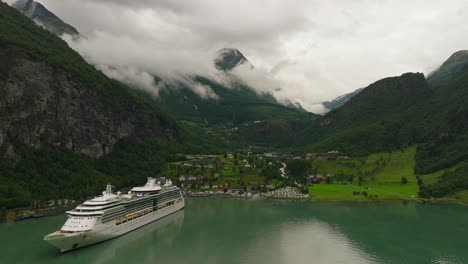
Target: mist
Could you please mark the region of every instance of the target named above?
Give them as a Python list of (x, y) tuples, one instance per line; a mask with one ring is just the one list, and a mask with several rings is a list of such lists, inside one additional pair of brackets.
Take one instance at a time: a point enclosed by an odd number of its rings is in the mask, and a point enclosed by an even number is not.
[[(142, 0), (138, 1), (122, 0), (38, 0), (63, 20), (77, 28), (85, 37), (76, 41), (65, 38), (72, 47), (108, 75), (157, 96), (162, 87), (181, 82), (190, 87), (205, 98), (218, 98), (209, 87), (197, 85), (189, 76), (203, 76), (228, 85), (231, 79), (221, 74), (212, 64), (218, 50), (226, 47), (239, 49), (256, 68), (252, 71), (241, 67), (230, 73), (260, 93), (271, 93), (281, 102), (299, 102), (307, 111), (322, 112), (320, 103), (368, 85), (382, 78), (400, 75), (405, 72), (422, 72), (427, 74), (436, 68), (455, 51), (468, 48), (468, 27), (463, 26), (468, 19), (468, 2), (460, 0), (451, 1), (449, 5), (442, 1), (363, 0), (357, 1), (334, 0), (330, 1), (242, 0), (232, 2), (209, 0), (164, 0), (158, 1)], [(156, 83), (153, 76), (157, 76), (164, 81)]]

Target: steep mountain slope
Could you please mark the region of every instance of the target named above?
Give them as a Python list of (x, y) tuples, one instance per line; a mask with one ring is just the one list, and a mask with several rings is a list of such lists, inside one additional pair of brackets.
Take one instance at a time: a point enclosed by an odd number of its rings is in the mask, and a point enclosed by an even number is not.
[(327, 101), (322, 103), (323, 105), (327, 110), (326, 112), (333, 110), (341, 106), (351, 99), (352, 97), (356, 95), (364, 89), (362, 88), (361, 88), (354, 91), (340, 96), (331, 101)]
[(408, 122), (412, 112), (416, 110), (418, 103), (428, 99), (431, 95), (431, 91), (422, 74), (416, 73), (408, 73), (398, 77), (385, 78), (370, 85), (353, 97), (341, 107), (332, 111), (315, 122), (305, 135), (320, 141), (313, 146), (320, 149), (336, 149), (350, 153), (361, 155), (381, 151), (390, 150), (416, 143), (417, 133)]
[(325, 150), (336, 149), (353, 155), (364, 155), (381, 151), (389, 151), (417, 144), (415, 172), (419, 174), (428, 173), (451, 167), (468, 158), (468, 67), (465, 66), (435, 87), (429, 85), (422, 74), (407, 73), (399, 77), (386, 78), (368, 86), (360, 93), (352, 98), (341, 107), (316, 120), (309, 128), (301, 132), (300, 143), (309, 140), (313, 142), (309, 147), (318, 150)]
[(78, 199), (98, 192), (107, 181), (121, 187), (138, 183), (148, 176), (153, 176), (163, 168), (165, 160), (174, 153), (204, 148), (204, 138), (194, 138), (157, 107), (153, 101), (138, 95), (122, 84), (110, 79), (90, 65), (57, 36), (37, 26), (34, 22), (6, 4), (0, 1), (0, 94), (0, 188), (0, 207), (15, 207), (28, 205), (31, 199), (71, 198)]
[(431, 73), (429, 75), (427, 79), (429, 83), (433, 85), (437, 85), (442, 83), (447, 80), (453, 75), (462, 69), (466, 65), (468, 64), (468, 50), (462, 50), (457, 52), (456, 52), (449, 57), (440, 67)]
[(194, 92), (190, 88), (182, 86), (177, 88), (170, 87), (161, 91), (159, 97), (155, 99), (161, 107), (165, 109), (179, 119), (202, 123), (208, 123), (212, 124), (225, 123), (237, 124), (251, 121), (284, 118), (298, 110), (286, 107), (278, 103), (272, 96), (266, 95), (259, 95), (247, 86), (239, 84), (238, 86), (231, 88), (227, 88), (220, 84), (203, 77), (196, 78), (198, 83), (208, 86), (215, 92), (218, 98), (214, 99), (210, 98), (203, 98)]
[(414, 126), (424, 129), (424, 139), (425, 144), (419, 146), (416, 155), (417, 164), (415, 169), (417, 173), (426, 173), (442, 169), (453, 166), (462, 161), (468, 161), (468, 66), (465, 65), (462, 69), (433, 89), (433, 94), (431, 98), (424, 103), (419, 105), (418, 110), (413, 117)]
[(165, 137), (172, 138), (176, 136), (175, 123), (163, 115), (153, 103), (135, 94), (122, 85), (109, 79), (89, 65), (61, 39), (39, 28), (17, 12), (2, 3), (0, 22), (0, 88), (3, 96), (0, 100), (1, 118), (0, 132), (2, 136), (0, 146), (9, 157), (14, 158), (13, 142), (37, 147), (52, 146), (57, 149), (78, 151), (95, 158), (108, 153), (119, 139), (130, 137), (145, 139), (152, 137)]
[(36, 2), (32, 0), (18, 0), (12, 4), (12, 6), (28, 17), (35, 21), (38, 25), (42, 26), (53, 33), (59, 36), (65, 34), (75, 35), (79, 35), (79, 32), (72, 26), (66, 23), (46, 8), (40, 3)]

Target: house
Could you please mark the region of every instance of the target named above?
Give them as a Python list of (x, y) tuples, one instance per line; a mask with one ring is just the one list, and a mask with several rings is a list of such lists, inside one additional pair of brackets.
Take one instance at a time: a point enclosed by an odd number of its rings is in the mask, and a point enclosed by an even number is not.
[(186, 180), (185, 176), (184, 175), (180, 175), (179, 177), (179, 181), (182, 182)]
[(218, 188), (220, 187), (216, 184), (214, 184), (213, 183), (212, 188)]
[(348, 156), (339, 156), (338, 159), (341, 160), (349, 160), (352, 159)]
[(189, 176), (189, 178), (188, 176), (186, 180), (190, 181), (194, 181), (197, 180), (197, 177), (193, 176)]
[(265, 157), (272, 158), (276, 158), (278, 157), (278, 153), (274, 152), (265, 152), (264, 155)]
[(247, 168), (250, 168), (252, 166), (249, 164), (245, 164), (246, 169)]
[(320, 174), (319, 174), (315, 176), (315, 181), (318, 182), (324, 182), (326, 181), (326, 177)]

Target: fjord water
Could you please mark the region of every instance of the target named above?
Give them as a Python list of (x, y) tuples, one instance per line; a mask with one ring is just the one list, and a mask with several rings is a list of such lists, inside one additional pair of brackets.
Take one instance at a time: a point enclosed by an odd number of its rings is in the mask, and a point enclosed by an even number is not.
[(279, 202), (271, 201), (251, 201), (199, 198), (187, 199), (186, 209), (120, 237), (98, 244), (64, 254), (41, 240), (44, 235), (60, 228), (66, 217), (63, 215), (0, 225), (0, 263), (208, 263), (389, 263), (468, 263), (468, 210), (467, 206), (443, 205), (423, 205), (414, 203), (356, 204)]

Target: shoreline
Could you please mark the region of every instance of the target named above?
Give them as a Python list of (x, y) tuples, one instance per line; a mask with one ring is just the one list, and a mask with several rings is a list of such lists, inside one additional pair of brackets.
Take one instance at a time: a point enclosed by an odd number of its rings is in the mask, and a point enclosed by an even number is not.
[[(331, 199), (329, 200), (325, 199), (317, 200), (313, 200), (313, 197), (306, 199), (277, 198), (268, 198), (261, 195), (259, 200), (266, 200), (277, 201), (295, 201), (300, 202), (323, 203), (382, 203), (405, 202), (415, 202), (421, 204), (447, 205), (468, 205), (468, 201), (444, 200), (432, 200), (410, 199), (395, 198), (393, 199), (361, 200), (335, 200)], [(248, 200), (253, 198), (251, 197), (242, 197), (227, 195), (191, 195), (186, 197), (195, 198), (226, 198), (231, 199)]]
[[(329, 199), (313, 200), (313, 196), (306, 199), (277, 198), (266, 197), (257, 194), (258, 198), (254, 200), (271, 201), (282, 201), (299, 202), (322, 203), (334, 203), (371, 204), (403, 202), (415, 202), (420, 204), (441, 205), (463, 205), (468, 206), (468, 202), (464, 201), (446, 200), (432, 200), (410, 199), (405, 199), (397, 198), (393, 199), (371, 200), (337, 200)], [(71, 206), (41, 210), (33, 211), (29, 214), (17, 215), (13, 218), (8, 218), (0, 222), (1, 223), (6, 223), (17, 222), (29, 219), (33, 219), (59, 215), (63, 214), (68, 210), (72, 209), (77, 205), (71, 205)], [(246, 200), (250, 200), (255, 195), (249, 196), (218, 195), (205, 195), (187, 195), (188, 198), (220, 198), (225, 199)]]

